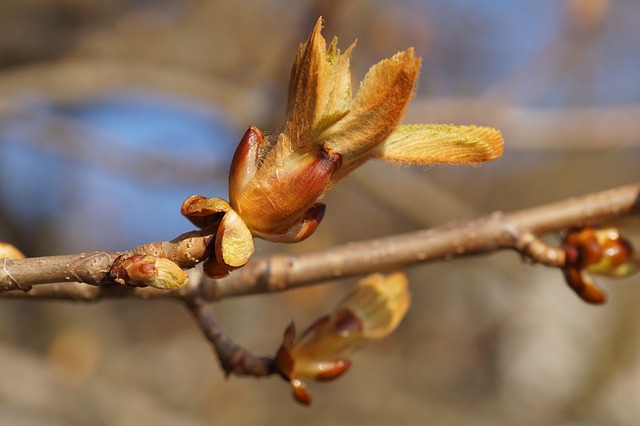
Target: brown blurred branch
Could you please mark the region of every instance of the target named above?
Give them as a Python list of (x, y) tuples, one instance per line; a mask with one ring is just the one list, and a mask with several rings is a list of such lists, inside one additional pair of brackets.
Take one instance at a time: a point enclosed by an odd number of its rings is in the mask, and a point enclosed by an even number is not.
[[(132, 154), (131, 148), (125, 149), (115, 137), (103, 134), (75, 119), (65, 117), (61, 114), (51, 113), (45, 117), (27, 109), (3, 116), (0, 113), (0, 126), (9, 123), (23, 127), (26, 136), (20, 139), (20, 143), (29, 146), (46, 153), (60, 156), (65, 159), (96, 169), (103, 169), (114, 175), (131, 177), (136, 179), (162, 181), (164, 185), (176, 184), (166, 176), (180, 176), (180, 185), (196, 185), (205, 182), (213, 182), (224, 181), (228, 174), (227, 167), (212, 155), (202, 155), (195, 159), (188, 159), (181, 156), (172, 156), (162, 151), (145, 151), (144, 161), (140, 161), (140, 155)], [(92, 141), (89, 146), (86, 141)]]
[(255, 99), (247, 100), (250, 94), (226, 80), (223, 85), (206, 75), (132, 61), (124, 63), (96, 58), (88, 59), (71, 59), (19, 68), (17, 70), (0, 73), (0, 115), (14, 114), (22, 109), (11, 96), (25, 91), (37, 93), (60, 104), (82, 101), (100, 94), (109, 93), (120, 90), (126, 91), (128, 87), (140, 87), (146, 89), (157, 90), (184, 95), (216, 105), (223, 104), (230, 117), (237, 118), (238, 123), (246, 122), (250, 114), (247, 110), (247, 105), (252, 105)]
[[(418, 98), (413, 100), (404, 122), (422, 122), (428, 116), (430, 122), (475, 123), (479, 125), (489, 125), (502, 129), (511, 149), (577, 150), (638, 147), (638, 135), (640, 131), (640, 109), (636, 106), (623, 105), (600, 107), (547, 108), (519, 106), (494, 95), (475, 98)], [(231, 117), (236, 117), (239, 124), (256, 119), (258, 106), (248, 111), (246, 106), (256, 104), (255, 96), (250, 99), (250, 90), (237, 86), (229, 86), (228, 80), (223, 84), (217, 83), (207, 75), (133, 62), (122, 63), (100, 59), (90, 58), (67, 60), (0, 73), (0, 116), (14, 116), (21, 111), (20, 103), (15, 101), (13, 95), (24, 90), (35, 91), (59, 103), (76, 102), (107, 92), (134, 86), (180, 94), (214, 104), (223, 104)]]

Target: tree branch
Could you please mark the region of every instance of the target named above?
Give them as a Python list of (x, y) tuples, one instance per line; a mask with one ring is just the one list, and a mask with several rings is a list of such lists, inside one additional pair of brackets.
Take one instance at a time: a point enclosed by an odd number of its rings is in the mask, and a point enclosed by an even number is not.
[[(258, 357), (234, 343), (225, 333), (211, 307), (211, 302), (226, 297), (282, 291), (331, 279), (397, 268), (423, 262), (489, 252), (500, 249), (513, 249), (532, 261), (563, 269), (565, 265), (565, 253), (562, 249), (546, 245), (536, 238), (540, 234), (596, 223), (606, 219), (637, 211), (640, 183), (504, 215), (498, 212), (476, 220), (453, 222), (433, 229), (348, 244), (317, 252), (299, 255), (277, 255), (254, 260), (227, 278), (215, 281), (205, 279), (201, 270), (191, 269), (188, 283), (180, 289), (169, 291), (152, 288), (131, 287), (115, 283), (112, 272), (126, 255), (147, 254), (171, 258), (184, 268), (189, 268), (206, 255), (211, 237), (211, 230), (187, 233), (169, 242), (151, 243), (124, 253), (93, 252), (74, 255), (12, 260), (3, 260), (0, 277), (0, 297), (94, 302), (106, 298), (174, 299), (183, 302), (192, 314), (204, 335), (210, 342), (226, 375), (263, 377), (276, 373), (273, 357)], [(55, 284), (50, 281), (68, 281)]]
[(256, 357), (243, 348), (237, 345), (227, 337), (221, 325), (209, 304), (196, 298), (193, 298), (186, 303), (205, 336), (212, 344), (213, 348), (217, 355), (222, 368), (227, 376), (231, 374), (242, 376), (250, 376), (261, 377), (271, 375), (275, 373), (273, 358), (269, 357)]
[(589, 195), (570, 199), (504, 215), (498, 212), (476, 220), (453, 222), (436, 228), (332, 247), (326, 250), (298, 255), (276, 255), (251, 262), (231, 276), (215, 282), (205, 281), (202, 292), (211, 300), (242, 295), (282, 291), (331, 279), (360, 275), (376, 271), (390, 270), (418, 263), (484, 253), (502, 249), (515, 249), (532, 260), (556, 267), (563, 266), (565, 260), (558, 257), (532, 256), (528, 242), (532, 235), (539, 235), (595, 223), (624, 214), (638, 211), (639, 203), (640, 183)]
[[(0, 295), (5, 298), (26, 298), (92, 301), (107, 297), (166, 298), (182, 299), (195, 293), (205, 301), (213, 301), (228, 297), (282, 291), (337, 278), (361, 275), (376, 271), (389, 270), (424, 262), (485, 253), (501, 249), (512, 249), (537, 262), (556, 267), (564, 266), (563, 252), (544, 250), (536, 253), (532, 237), (573, 227), (596, 223), (611, 218), (638, 211), (640, 184), (634, 184), (507, 214), (497, 213), (476, 220), (453, 222), (436, 228), (337, 246), (325, 250), (298, 255), (277, 255), (254, 259), (241, 269), (220, 280), (198, 280), (192, 272), (189, 284), (182, 289), (170, 291), (147, 288), (126, 288), (114, 291), (111, 284), (104, 290), (104, 283), (110, 283), (106, 259), (115, 259), (118, 254), (98, 253), (13, 260), (4, 260), (0, 272), (1, 290), (17, 290), (58, 281), (81, 281), (101, 287), (87, 289), (71, 284), (55, 284), (25, 292), (12, 291)], [(103, 259), (92, 268), (85, 269), (94, 259)], [(170, 243), (154, 243), (157, 247)]]
[(106, 284), (110, 281), (107, 276), (112, 264), (121, 253), (109, 253), (96, 251), (72, 255), (50, 256), (46, 257), (12, 260), (3, 258), (0, 273), (0, 292), (12, 290), (21, 290), (28, 291), (32, 286), (49, 283), (64, 282), (81, 282), (92, 285)]

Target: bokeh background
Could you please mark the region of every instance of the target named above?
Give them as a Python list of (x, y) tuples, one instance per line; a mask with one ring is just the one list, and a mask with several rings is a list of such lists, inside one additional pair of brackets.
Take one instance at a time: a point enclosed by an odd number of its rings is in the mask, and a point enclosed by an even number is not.
[[(296, 49), (320, 14), (326, 19), (325, 37), (339, 36), (343, 48), (358, 38), (352, 64), (355, 83), (372, 64), (412, 45), (424, 60), (419, 86), (405, 121), (490, 125), (502, 129), (507, 143), (503, 159), (480, 167), (400, 167), (371, 162), (344, 181), (324, 199), (329, 206), (323, 224), (311, 239), (292, 247), (258, 242), (258, 253), (310, 251), (341, 243), (425, 228), (452, 220), (474, 218), (496, 210), (510, 211), (636, 181), (640, 149), (640, 4), (634, 0), (483, 1), (465, 0), (227, 1), (183, 0), (1, 0), (0, 5), (0, 240), (10, 241), (32, 256), (99, 250), (125, 250), (141, 243), (169, 239), (191, 228), (178, 213), (181, 202), (191, 194), (226, 197), (226, 172), (234, 147), (249, 124), (274, 132), (282, 118), (289, 71)], [(292, 403), (287, 385), (278, 379), (224, 379), (210, 348), (183, 307), (171, 302), (104, 301), (97, 304), (0, 301), (0, 423), (10, 425), (346, 425), (637, 425), (640, 411), (640, 286), (638, 278), (604, 283), (612, 299), (605, 307), (586, 306), (567, 289), (558, 271), (526, 265), (513, 252), (493, 255), (413, 267), (408, 272), (414, 297), (409, 314), (395, 334), (357, 354), (351, 371), (335, 382), (311, 385), (315, 405), (310, 410)], [(290, 319), (302, 327), (333, 307), (354, 279), (279, 294), (220, 301), (215, 308), (231, 337), (258, 354), (273, 354)]]

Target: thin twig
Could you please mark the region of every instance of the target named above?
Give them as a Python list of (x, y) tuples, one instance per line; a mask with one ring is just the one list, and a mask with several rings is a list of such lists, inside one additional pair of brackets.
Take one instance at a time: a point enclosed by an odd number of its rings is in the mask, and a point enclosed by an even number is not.
[(205, 336), (212, 344), (221, 365), (226, 375), (234, 374), (240, 376), (251, 376), (260, 377), (272, 375), (275, 371), (272, 357), (257, 357), (233, 342), (227, 337), (220, 323), (214, 313), (209, 303), (204, 302), (196, 298), (192, 298), (185, 303), (193, 315)]

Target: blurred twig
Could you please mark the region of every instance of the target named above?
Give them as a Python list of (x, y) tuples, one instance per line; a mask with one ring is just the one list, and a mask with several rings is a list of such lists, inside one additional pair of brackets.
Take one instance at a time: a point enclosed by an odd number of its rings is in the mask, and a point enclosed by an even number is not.
[(255, 96), (228, 82), (218, 83), (209, 76), (191, 71), (186, 71), (130, 61), (125, 63), (100, 59), (70, 59), (22, 68), (0, 74), (0, 115), (11, 114), (20, 110), (20, 103), (10, 95), (35, 93), (62, 104), (81, 101), (100, 94), (137, 87), (185, 95), (190, 98), (216, 104), (223, 103), (230, 116), (236, 118), (238, 122), (246, 122), (250, 113), (246, 106), (255, 104)]
[(60, 114), (51, 113), (46, 116), (36, 116), (28, 111), (23, 111), (0, 118), (0, 125), (9, 122), (13, 125), (21, 126), (26, 135), (19, 140), (21, 144), (32, 146), (43, 152), (61, 156), (66, 159), (98, 169), (107, 170), (113, 175), (128, 176), (139, 180), (160, 182), (164, 185), (176, 185), (175, 176), (180, 176), (180, 184), (201, 184), (202, 182), (221, 181), (228, 176), (227, 167), (221, 167), (213, 156), (203, 155), (196, 159), (188, 159), (183, 156), (172, 156), (161, 150), (148, 150), (137, 153), (122, 143), (114, 136), (104, 134), (78, 120), (67, 118)]
[[(639, 146), (640, 122), (640, 108), (633, 106), (572, 107), (552, 108), (524, 107), (490, 96), (478, 98), (415, 99), (407, 112), (405, 122), (423, 122), (427, 117), (430, 122), (466, 122), (506, 129), (505, 136), (510, 142), (509, 149), (566, 150), (605, 149), (635, 147)], [(0, 116), (13, 115), (20, 111), (20, 104), (12, 95), (23, 93), (37, 93), (60, 103), (80, 101), (106, 92), (129, 87), (138, 87), (175, 93), (212, 103), (223, 103), (237, 123), (246, 123), (259, 115), (256, 111), (263, 106), (249, 90), (243, 90), (240, 86), (218, 83), (207, 75), (133, 62), (123, 64), (111, 61), (86, 59), (82, 60), (69, 60), (17, 70), (0, 74)]]

